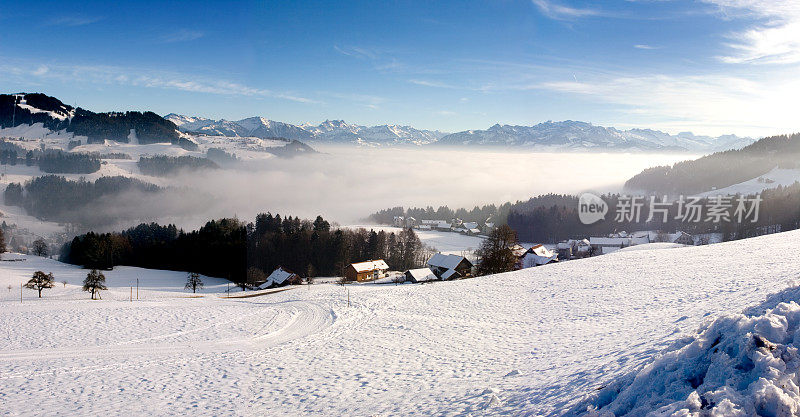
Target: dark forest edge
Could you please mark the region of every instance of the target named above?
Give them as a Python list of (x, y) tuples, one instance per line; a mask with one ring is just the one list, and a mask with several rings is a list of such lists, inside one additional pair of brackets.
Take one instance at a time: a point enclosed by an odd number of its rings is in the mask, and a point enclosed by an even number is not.
[(242, 285), (262, 281), (279, 265), (302, 277), (341, 276), (347, 265), (365, 260), (384, 259), (392, 269), (401, 270), (422, 266), (434, 250), (425, 246), (410, 228), (397, 233), (360, 229), (331, 228), (330, 223), (319, 216), (313, 221), (303, 219), (262, 213), (252, 222), (247, 224), (237, 219), (212, 220), (196, 231), (185, 232), (172, 225), (144, 224), (116, 233), (89, 233), (77, 236), (61, 249), (61, 260), (87, 268), (110, 269), (118, 265), (196, 272), (209, 276), (225, 278)]

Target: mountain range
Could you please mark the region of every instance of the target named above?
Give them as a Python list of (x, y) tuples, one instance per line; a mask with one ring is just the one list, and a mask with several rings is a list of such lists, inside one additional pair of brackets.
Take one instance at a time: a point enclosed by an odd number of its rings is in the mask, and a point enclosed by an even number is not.
[(707, 153), (742, 147), (753, 143), (755, 139), (728, 135), (715, 137), (694, 135), (690, 131), (673, 135), (653, 129), (637, 129), (623, 130), (577, 121), (546, 122), (531, 126), (503, 125), (497, 124), (485, 130), (470, 130), (453, 133), (417, 129), (410, 126), (389, 125), (365, 126), (347, 123), (341, 120), (327, 120), (318, 125), (310, 124), (295, 125), (271, 120), (261, 117), (253, 117), (235, 121), (219, 120), (171, 114), (164, 117), (176, 124), (181, 131), (200, 134), (231, 136), (280, 137), (305, 141), (338, 144), (355, 144), (365, 146), (389, 146), (412, 145), (520, 148), (544, 150), (604, 151), (666, 151)]
[(349, 124), (341, 120), (327, 120), (317, 125), (310, 124), (296, 125), (271, 120), (261, 117), (252, 117), (236, 121), (217, 120), (173, 114), (168, 114), (165, 118), (177, 125), (181, 131), (201, 134), (231, 136), (249, 136), (263, 138), (280, 137), (311, 142), (320, 142), (340, 144), (357, 144), (367, 146), (408, 145), (424, 145), (433, 143), (445, 136), (444, 132), (417, 129), (410, 126), (391, 125), (365, 126)]
[(689, 132), (672, 135), (658, 130), (646, 129), (622, 130), (579, 121), (550, 121), (530, 126), (496, 124), (484, 130), (469, 130), (453, 133), (390, 124), (373, 126), (351, 124), (341, 120), (327, 120), (319, 124), (306, 123), (298, 125), (256, 117), (233, 121), (187, 116), (172, 113), (163, 117), (151, 112), (119, 112), (97, 113), (67, 105), (56, 98), (38, 94), (0, 94), (0, 126), (5, 127), (42, 122), (45, 127), (54, 131), (62, 130), (87, 137), (88, 142), (101, 142), (107, 139), (126, 142), (134, 129), (140, 143), (170, 142), (191, 148), (192, 142), (185, 133), (232, 137), (281, 138), (312, 143), (347, 144), (376, 147), (381, 146), (434, 146), (485, 147), (547, 151), (631, 151), (711, 153), (723, 150), (741, 148), (753, 143), (754, 139), (728, 135), (715, 137), (695, 135)]

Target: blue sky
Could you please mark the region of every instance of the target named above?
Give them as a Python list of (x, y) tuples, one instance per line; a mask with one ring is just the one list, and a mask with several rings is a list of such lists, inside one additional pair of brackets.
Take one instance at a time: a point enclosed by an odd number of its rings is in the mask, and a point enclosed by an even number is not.
[(421, 128), (449, 131), (486, 128), (495, 123), (533, 124), (549, 120), (578, 120), (624, 128), (649, 127), (674, 132), (689, 130), (705, 134), (766, 135), (800, 130), (794, 104), (800, 92), (800, 9), (796, 1), (711, 0), (670, 1), (489, 0), (440, 2), (424, 1), (266, 1), (231, 4), (187, 2), (83, 2), (74, 6), (63, 2), (11, 2), (0, 9), (0, 83), (4, 92), (40, 91), (95, 111), (147, 109), (163, 114), (171, 112), (215, 118), (237, 119), (257, 115), (294, 123), (339, 119), (362, 124), (408, 124)]

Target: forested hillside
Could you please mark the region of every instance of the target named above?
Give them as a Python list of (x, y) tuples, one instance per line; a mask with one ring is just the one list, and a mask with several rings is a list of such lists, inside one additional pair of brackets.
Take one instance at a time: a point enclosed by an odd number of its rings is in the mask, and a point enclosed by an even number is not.
[(43, 220), (53, 221), (63, 223), (75, 223), (85, 225), (94, 225), (111, 223), (115, 220), (112, 215), (101, 210), (104, 199), (114, 197), (122, 193), (134, 191), (149, 193), (160, 191), (160, 187), (136, 179), (118, 176), (108, 177), (101, 177), (94, 181), (70, 181), (61, 176), (47, 175), (35, 178), (23, 184), (17, 183), (10, 183), (4, 192), (4, 201), (6, 205), (10, 205), (23, 207), (28, 214)]
[(100, 142), (107, 139), (122, 142), (129, 142), (132, 129), (136, 131), (136, 138), (140, 144), (168, 142), (190, 147), (190, 141), (182, 140), (175, 124), (152, 112), (147, 111), (143, 112), (134, 111), (98, 113), (64, 104), (56, 98), (39, 93), (19, 95), (0, 94), (0, 127), (13, 127), (23, 124), (43, 123), (45, 127), (55, 131), (64, 130), (79, 136), (86, 136), (89, 143)]
[(658, 194), (676, 195), (680, 194), (689, 195), (726, 187), (759, 177), (776, 167), (787, 168), (797, 168), (800, 155), (800, 134), (792, 134), (764, 138), (739, 150), (731, 150), (712, 154), (695, 160), (680, 162), (670, 166), (661, 166), (647, 169), (628, 180), (625, 184), (626, 190), (650, 192)]

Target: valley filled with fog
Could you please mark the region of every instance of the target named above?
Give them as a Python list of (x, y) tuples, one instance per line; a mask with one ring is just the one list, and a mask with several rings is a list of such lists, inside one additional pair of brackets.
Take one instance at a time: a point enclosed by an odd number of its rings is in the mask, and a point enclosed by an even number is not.
[(131, 200), (138, 200), (142, 218), (172, 222), (187, 228), (198, 226), (208, 219), (234, 215), (249, 221), (259, 212), (269, 211), (310, 218), (319, 214), (342, 224), (357, 222), (376, 210), (396, 206), (440, 206), (471, 208), (476, 205), (524, 200), (536, 195), (550, 193), (576, 193), (588, 190), (603, 192), (620, 190), (624, 181), (648, 167), (669, 164), (695, 157), (686, 154), (598, 153), (548, 153), (416, 148), (357, 148), (350, 146), (318, 146), (319, 154), (287, 159), (277, 158), (244, 160), (234, 167), (222, 170), (186, 172), (174, 178), (172, 185), (187, 186), (198, 199), (192, 202), (185, 194), (175, 195), (165, 194), (149, 199), (127, 199), (123, 209), (127, 216), (135, 214)]

